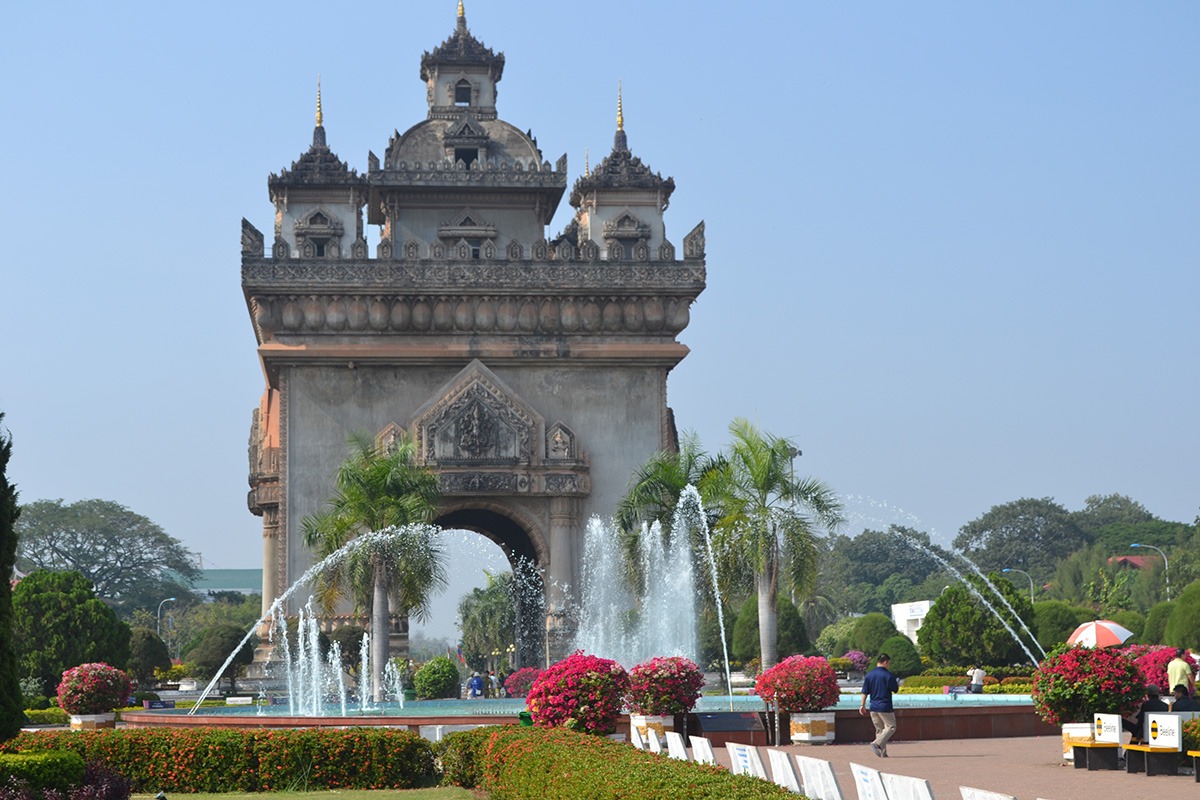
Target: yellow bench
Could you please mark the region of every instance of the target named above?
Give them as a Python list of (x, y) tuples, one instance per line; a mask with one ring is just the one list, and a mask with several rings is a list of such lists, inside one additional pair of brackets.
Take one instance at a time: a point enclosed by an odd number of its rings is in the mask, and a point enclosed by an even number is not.
[(1090, 771), (1118, 769), (1118, 750), (1120, 746), (1116, 743), (1104, 743), (1081, 741), (1072, 741), (1074, 768), (1079, 769), (1086, 769)]
[(1192, 757), (1195, 774), (1195, 778), (1196, 782), (1200, 782), (1200, 750), (1190, 750), (1185, 754)]
[(1126, 773), (1144, 773), (1148, 776), (1159, 775), (1178, 775), (1180, 750), (1172, 747), (1159, 747), (1143, 744), (1130, 744), (1125, 746), (1126, 762)]

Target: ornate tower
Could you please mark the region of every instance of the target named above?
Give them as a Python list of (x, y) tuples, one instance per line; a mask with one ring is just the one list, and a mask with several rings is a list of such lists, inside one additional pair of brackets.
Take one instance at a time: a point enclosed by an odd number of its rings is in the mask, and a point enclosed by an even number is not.
[[(590, 515), (611, 516), (634, 469), (656, 450), (675, 447), (674, 425), (666, 400), (666, 375), (688, 352), (675, 338), (687, 325), (690, 306), (705, 285), (702, 223), (684, 241), (685, 259), (677, 260), (662, 221), (674, 182), (651, 173), (628, 149), (620, 117), (613, 153), (575, 185), (570, 201), (578, 210), (567, 231), (551, 243), (544, 233), (567, 186), (566, 156), (550, 165), (531, 136), (498, 117), (495, 99), (505, 60), (471, 35), (461, 5), (452, 36), (420, 60), (429, 106), (427, 118), (390, 138), (382, 160), (369, 153), (367, 175), (361, 178), (328, 151), (319, 118), (311, 150), (268, 185), (276, 208), (276, 240), (268, 257), (257, 229), (243, 221), (242, 279), (268, 384), (251, 435), (251, 510), (264, 517), (264, 604), (281, 594), (313, 561), (299, 534), (301, 519), (323, 507), (350, 431), (371, 431), (383, 445), (401, 429), (416, 438), (420, 459), (437, 473), (444, 494), (439, 524), (479, 532), (499, 544), (516, 568), (526, 566), (543, 588), (521, 606), (520, 662), (540, 663), (563, 654), (572, 630), (571, 593), (577, 582), (581, 536)], [(374, 258), (368, 257), (359, 222), (363, 205), (381, 233)]]

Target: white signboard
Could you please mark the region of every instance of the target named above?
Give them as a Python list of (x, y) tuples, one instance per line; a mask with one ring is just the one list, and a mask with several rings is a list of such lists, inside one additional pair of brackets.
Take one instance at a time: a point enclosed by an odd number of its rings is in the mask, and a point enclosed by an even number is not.
[(646, 735), (648, 750), (653, 753), (658, 754), (662, 754), (662, 745), (655, 729), (647, 727), (646, 731)]
[(766, 749), (774, 783), (796, 793), (801, 793), (800, 783), (795, 769), (787, 753), (776, 749)]
[(715, 755), (710, 740), (704, 737), (693, 735), (689, 737), (692, 745), (694, 759), (697, 763), (715, 765), (716, 763)]
[(931, 788), (927, 780), (908, 776), (897, 775), (886, 773), (880, 773), (888, 800), (934, 800)]
[(1017, 800), (1014, 796), (991, 791), (962, 786), (960, 786), (960, 791), (962, 796), (962, 800)]
[(1095, 714), (1093, 737), (1095, 742), (1099, 743), (1120, 744), (1122, 737), (1121, 715), (1111, 714)]
[(689, 760), (685, 743), (681, 734), (674, 731), (667, 731), (665, 734), (669, 756), (674, 759), (685, 761)]
[(731, 757), (732, 767), (731, 771), (735, 774), (746, 774), (766, 780), (768, 779), (764, 766), (755, 746), (730, 742), (727, 747)]
[(1182, 721), (1179, 715), (1168, 713), (1146, 713), (1145, 718), (1145, 725), (1148, 738), (1147, 743), (1152, 746), (1170, 748), (1181, 750), (1182, 741), (1181, 730)]
[(849, 765), (859, 800), (889, 800), (878, 770), (849, 761)]
[(796, 755), (795, 760), (800, 770), (804, 794), (813, 800), (844, 800), (835, 774), (830, 763), (824, 760), (806, 756)]
[(637, 726), (631, 725), (631, 742), (636, 749), (645, 750), (646, 746), (645, 742)]

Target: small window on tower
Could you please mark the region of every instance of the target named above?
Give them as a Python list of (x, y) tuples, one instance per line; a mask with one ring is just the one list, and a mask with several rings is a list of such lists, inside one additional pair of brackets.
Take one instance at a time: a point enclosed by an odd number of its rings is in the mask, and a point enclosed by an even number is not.
[(462, 79), (455, 84), (454, 93), (455, 105), (462, 106), (470, 105), (472, 97), (472, 88), (470, 83), (466, 79)]
[(455, 148), (455, 162), (462, 161), (469, 168), (474, 161), (478, 160), (479, 148)]
[(326, 257), (327, 249), (328, 239), (324, 238), (315, 238), (311, 240), (314, 246), (314, 252), (316, 257), (321, 258)]
[(479, 260), (481, 256), (481, 239), (468, 239), (467, 242), (470, 247), (471, 255), (471, 260)]

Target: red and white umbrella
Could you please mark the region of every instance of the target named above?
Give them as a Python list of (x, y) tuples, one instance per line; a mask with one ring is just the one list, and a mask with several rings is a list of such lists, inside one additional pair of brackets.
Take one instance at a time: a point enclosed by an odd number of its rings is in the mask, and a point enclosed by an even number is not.
[(1091, 647), (1106, 647), (1118, 645), (1134, 635), (1132, 631), (1111, 620), (1096, 620), (1079, 625), (1067, 640), (1067, 644), (1080, 645)]

